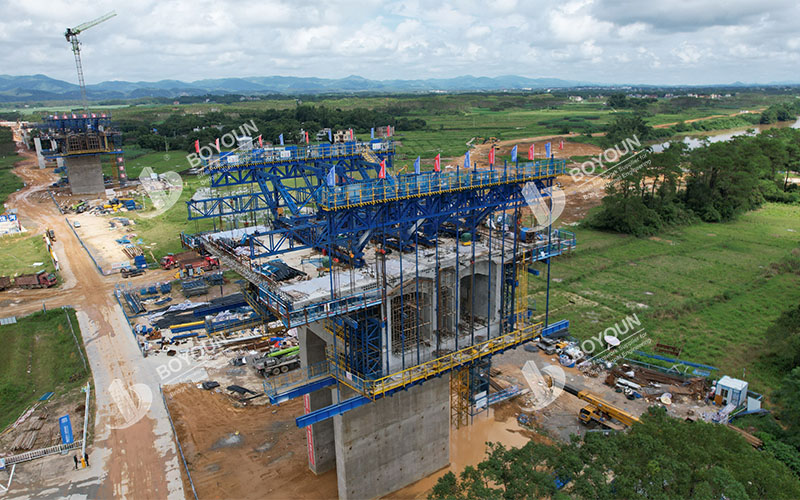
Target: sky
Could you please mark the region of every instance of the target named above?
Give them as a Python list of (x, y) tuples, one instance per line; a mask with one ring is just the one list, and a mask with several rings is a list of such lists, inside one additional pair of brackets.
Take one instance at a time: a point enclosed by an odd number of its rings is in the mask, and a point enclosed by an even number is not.
[(371, 0), (312, 2), (273, 0), (124, 0), (0, 0), (0, 74), (23, 75), (42, 74), (75, 83), (77, 79), (72, 54), (63, 34), (65, 29), (93, 19), (113, 9), (118, 15), (80, 35), (85, 76), (88, 84), (109, 80), (148, 81), (283, 75), (339, 78), (354, 74), (374, 80), (444, 78), (466, 75), (482, 76), (519, 75), (533, 78), (550, 77), (594, 83), (698, 85), (740, 82), (753, 83), (800, 81), (800, 3), (796, 0), (647, 0), (580, 0), (570, 1), (528, 0), (409, 0), (387, 1)]

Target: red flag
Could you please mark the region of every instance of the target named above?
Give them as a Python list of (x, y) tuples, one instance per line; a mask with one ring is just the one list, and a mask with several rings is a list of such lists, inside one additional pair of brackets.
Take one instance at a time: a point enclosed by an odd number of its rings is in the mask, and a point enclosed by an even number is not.
[(534, 152), (535, 144), (531, 144), (528, 151), (528, 159), (530, 160), (534, 160)]
[(440, 154), (437, 154), (434, 160), (434, 171), (436, 172), (440, 172), (440, 163), (441, 157), (440, 159)]
[(263, 148), (263, 144), (262, 135), (259, 135), (258, 138), (259, 146)]
[(195, 143), (195, 148), (197, 153), (199, 154), (200, 152), (199, 140), (196, 140)]
[(392, 127), (389, 125), (387, 125), (387, 137), (391, 137), (392, 133)]
[(563, 150), (564, 145), (564, 141), (562, 140), (561, 140), (559, 145), (559, 149), (562, 150)]
[(306, 130), (305, 135), (305, 141), (307, 145), (309, 142), (309, 134)]
[(493, 165), (495, 161), (495, 151), (493, 145), (490, 149), (489, 154), (489, 163)]
[(352, 140), (354, 140), (354, 133), (352, 127), (350, 130), (349, 128), (350, 138)]
[(386, 167), (385, 160), (382, 160), (380, 164), (379, 178), (384, 179), (386, 178)]
[(216, 138), (215, 144), (218, 151), (220, 151), (220, 142), (219, 138)]

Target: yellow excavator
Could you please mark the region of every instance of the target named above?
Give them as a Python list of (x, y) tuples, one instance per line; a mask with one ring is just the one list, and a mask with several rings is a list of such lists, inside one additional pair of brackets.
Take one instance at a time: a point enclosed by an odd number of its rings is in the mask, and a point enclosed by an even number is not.
[(583, 424), (588, 424), (593, 421), (597, 422), (604, 427), (614, 430), (623, 430), (627, 427), (639, 422), (638, 418), (612, 405), (598, 396), (584, 390), (579, 390), (569, 385), (565, 385), (564, 390), (568, 393), (589, 403), (589, 404), (580, 410), (578, 417)]

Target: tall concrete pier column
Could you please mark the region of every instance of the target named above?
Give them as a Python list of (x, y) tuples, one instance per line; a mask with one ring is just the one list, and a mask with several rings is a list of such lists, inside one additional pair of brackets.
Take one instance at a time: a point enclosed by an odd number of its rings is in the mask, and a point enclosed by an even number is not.
[[(333, 422), (331, 418), (306, 427), (306, 433), (309, 469), (318, 475), (328, 471), (336, 465), (336, 460)], [(325, 360), (325, 341), (315, 334), (309, 328), (299, 328), (299, 338), (301, 346), (301, 366), (305, 369)], [(304, 412), (307, 413), (328, 406), (332, 405), (332, 395), (330, 390), (326, 388), (304, 395)]]
[[(449, 434), (450, 428), (449, 387), (449, 376), (445, 376), (427, 381), (423, 384), (378, 400), (333, 418), (335, 432), (338, 491), (340, 500), (358, 500), (378, 497), (400, 489), (439, 470), (449, 464)], [(342, 390), (342, 400), (355, 396), (354, 392)]]
[(70, 187), (72, 194), (94, 194), (103, 193), (105, 189), (102, 168), (99, 155), (86, 155), (84, 156), (70, 156), (65, 159)]

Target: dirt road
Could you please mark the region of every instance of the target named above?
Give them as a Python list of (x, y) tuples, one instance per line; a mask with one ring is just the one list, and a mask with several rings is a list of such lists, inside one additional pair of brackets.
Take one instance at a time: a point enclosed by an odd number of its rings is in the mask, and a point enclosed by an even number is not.
[(10, 196), (9, 205), (18, 209), (24, 225), (37, 234), (50, 227), (58, 234), (55, 250), (61, 262), (64, 284), (57, 289), (26, 291), (10, 294), (6, 291), (0, 298), (17, 316), (42, 308), (43, 301), (49, 308), (65, 305), (76, 307), (93, 375), (97, 410), (94, 428), (94, 445), (89, 449), (91, 468), (75, 472), (74, 476), (63, 473), (71, 467), (72, 457), (56, 456), (25, 464), (18, 468), (10, 495), (31, 498), (57, 496), (160, 498), (184, 498), (176, 449), (154, 372), (140, 355), (137, 345), (111, 292), (119, 276), (101, 276), (60, 213), (46, 194), (46, 188), (53, 182), (51, 170), (38, 170), (34, 154), (21, 149), (24, 159), (14, 170), (26, 183), (26, 188)]
[[(744, 113), (759, 113), (767, 108), (766, 107), (762, 107), (753, 110), (739, 111), (729, 114), (721, 114), (711, 115), (703, 117), (692, 119), (686, 120), (682, 123), (690, 123), (713, 119), (715, 118), (732, 117), (737, 116)], [(681, 122), (671, 122), (652, 126), (655, 128), (667, 128), (678, 124)]]

